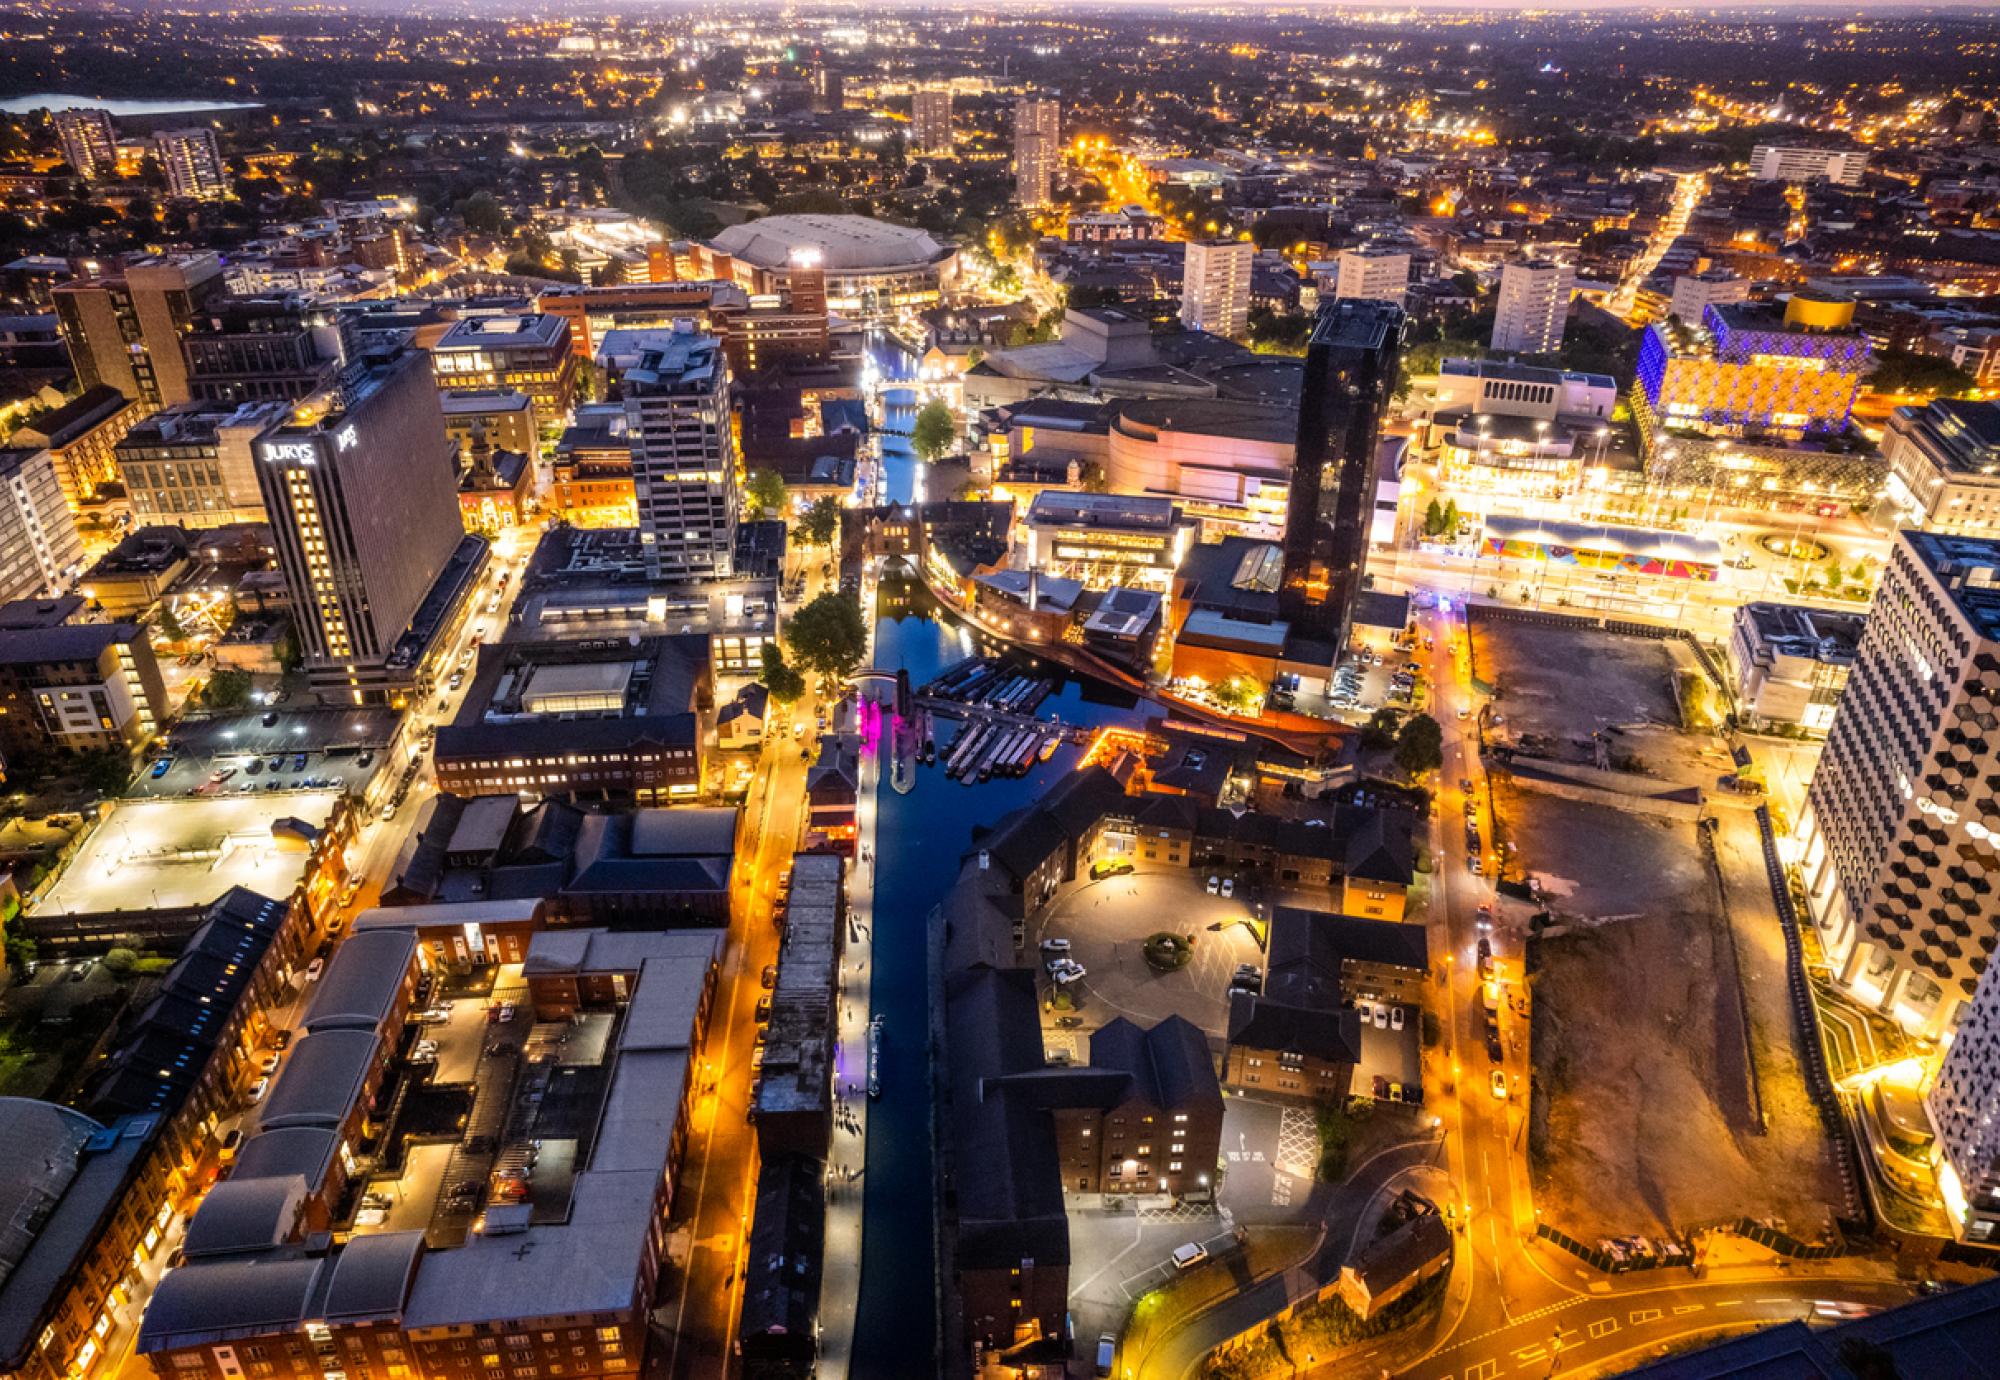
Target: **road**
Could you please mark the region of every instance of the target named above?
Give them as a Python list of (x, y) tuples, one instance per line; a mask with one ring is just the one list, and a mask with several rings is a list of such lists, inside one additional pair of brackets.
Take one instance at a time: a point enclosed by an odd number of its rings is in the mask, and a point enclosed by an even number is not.
[[(664, 1380), (727, 1375), (730, 1369), (758, 1163), (753, 1126), (747, 1121), (751, 1079), (750, 1056), (756, 1037), (755, 1011), (764, 967), (778, 959), (779, 935), (773, 920), (778, 878), (794, 852), (801, 833), (806, 767), (798, 739), (780, 724), (780, 711), (775, 716), (743, 806), (733, 880), (736, 892), (702, 1070), (708, 1082), (694, 1106), (692, 1130), (669, 1223), (674, 1267), (663, 1271), (664, 1283), (655, 1316), (663, 1330), (648, 1353), (646, 1375)], [(791, 721), (806, 723), (808, 736), (817, 710), (811, 689), (792, 709)], [(817, 572), (809, 577), (804, 599), (815, 597)]]
[[(1913, 1289), (1859, 1261), (1836, 1261), (1781, 1270), (1774, 1264), (1730, 1265), (1700, 1279), (1683, 1270), (1605, 1277), (1534, 1236), (1536, 1217), (1526, 1159), (1529, 1053), (1520, 938), (1503, 911), (1492, 935), (1503, 1058), (1489, 1059), (1476, 950), (1480, 907), (1495, 904), (1493, 855), (1487, 851), (1479, 875), (1470, 870), (1463, 782), (1469, 782), (1482, 849), (1496, 837), (1476, 737), (1478, 706), (1472, 689), (1462, 600), (1452, 600), (1450, 611), (1414, 610), (1430, 645), (1416, 654), (1432, 686), (1431, 710), (1444, 731), (1426, 915), (1443, 1015), (1441, 1047), (1432, 1055), (1426, 1109), (1438, 1119), (1443, 1164), (1457, 1192), (1443, 1203), (1459, 1243), (1442, 1315), (1428, 1331), (1397, 1336), (1301, 1373), (1328, 1377), (1391, 1374), (1416, 1380), (1502, 1380), (1508, 1377), (1615, 1373), (1669, 1343), (1810, 1316), (1821, 1299), (1878, 1308), (1909, 1300)], [(1361, 1206), (1440, 1154), (1435, 1141), (1393, 1149), (1363, 1165), (1329, 1202), (1325, 1236), (1301, 1267), (1261, 1280), (1162, 1339), (1132, 1372), (1145, 1380), (1184, 1380), (1210, 1349), (1331, 1281), (1346, 1257)], [(1496, 1068), (1505, 1079), (1506, 1098), (1495, 1095), (1490, 1080)]]

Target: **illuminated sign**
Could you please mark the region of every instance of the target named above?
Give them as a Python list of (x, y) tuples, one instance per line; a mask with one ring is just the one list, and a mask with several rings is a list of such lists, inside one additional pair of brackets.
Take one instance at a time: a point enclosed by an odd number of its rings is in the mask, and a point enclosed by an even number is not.
[(290, 463), (313, 465), (317, 463), (318, 453), (316, 445), (310, 441), (274, 442), (264, 444), (261, 449), (262, 456), (267, 463), (279, 464)]
[(334, 437), (337, 449), (344, 452), (353, 448), (358, 444), (358, 435), (354, 426), (350, 423), (339, 430)]

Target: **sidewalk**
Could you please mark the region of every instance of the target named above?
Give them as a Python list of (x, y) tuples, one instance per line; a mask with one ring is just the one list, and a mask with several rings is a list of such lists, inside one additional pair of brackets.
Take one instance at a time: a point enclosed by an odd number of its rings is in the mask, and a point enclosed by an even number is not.
[[(847, 887), (850, 919), (840, 971), (839, 1014), (833, 1088), (836, 1116), (827, 1163), (825, 1240), (823, 1249), (818, 1374), (824, 1380), (845, 1380), (851, 1364), (860, 1287), (869, 1101), (866, 1094), (868, 1029), (871, 1013), (873, 894), (881, 752), (889, 740), (885, 734), (881, 750), (861, 755), (856, 856), (847, 863)], [(873, 638), (873, 581), (868, 579), (862, 592), (865, 621)]]

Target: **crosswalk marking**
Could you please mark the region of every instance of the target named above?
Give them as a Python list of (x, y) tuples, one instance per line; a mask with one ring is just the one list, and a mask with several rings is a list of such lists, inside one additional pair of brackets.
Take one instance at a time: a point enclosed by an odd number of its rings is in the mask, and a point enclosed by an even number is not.
[(1498, 1360), (1488, 1360), (1474, 1363), (1465, 1370), (1465, 1380), (1494, 1380), (1498, 1373), (1499, 1365)]
[(1703, 1310), (1704, 1305), (1699, 1303), (1676, 1306), (1673, 1311), (1676, 1316), (1681, 1316)]
[(1634, 1310), (1630, 1315), (1630, 1322), (1636, 1326), (1656, 1320), (1663, 1316), (1661, 1309), (1645, 1309), (1643, 1310)]
[(1608, 1318), (1590, 1322), (1588, 1329), (1590, 1338), (1597, 1339), (1615, 1332), (1619, 1329), (1620, 1323), (1614, 1318)]

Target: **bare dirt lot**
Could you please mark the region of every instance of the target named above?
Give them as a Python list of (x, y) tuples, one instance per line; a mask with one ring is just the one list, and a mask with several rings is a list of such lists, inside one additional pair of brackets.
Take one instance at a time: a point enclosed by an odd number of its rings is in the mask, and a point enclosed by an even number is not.
[[(1496, 803), (1525, 872), (1536, 877), (1561, 927), (1532, 951), (1534, 1098), (1531, 1149), (1537, 1200), (1547, 1220), (1584, 1239), (1664, 1230), (1738, 1215), (1779, 1218), (1801, 1238), (1821, 1233), (1841, 1192), (1836, 1163), (1799, 1077), (1785, 992), (1782, 945), (1750, 816), (1736, 801), (1717, 802), (1720, 880), (1704, 860), (1695, 823), (1522, 789), (1503, 771), (1495, 775)], [(1501, 666), (1508, 717), (1531, 717), (1527, 731), (1569, 737), (1606, 724), (1671, 720), (1670, 650), (1643, 640), (1502, 624), (1481, 629), (1483, 667)], [(1686, 780), (1724, 750), (1721, 741), (1657, 730), (1645, 734), (1649, 769)], [(1618, 712), (1619, 696), (1638, 708)]]
[(1584, 738), (1609, 726), (1651, 723), (1679, 727), (1679, 717), (1672, 681), (1673, 654), (1663, 641), (1607, 634), (1599, 630), (1531, 626), (1474, 618), (1472, 628), (1475, 674), (1499, 694), (1495, 708), (1505, 716), (1507, 728), (1518, 734), (1537, 734), (1557, 738)]

